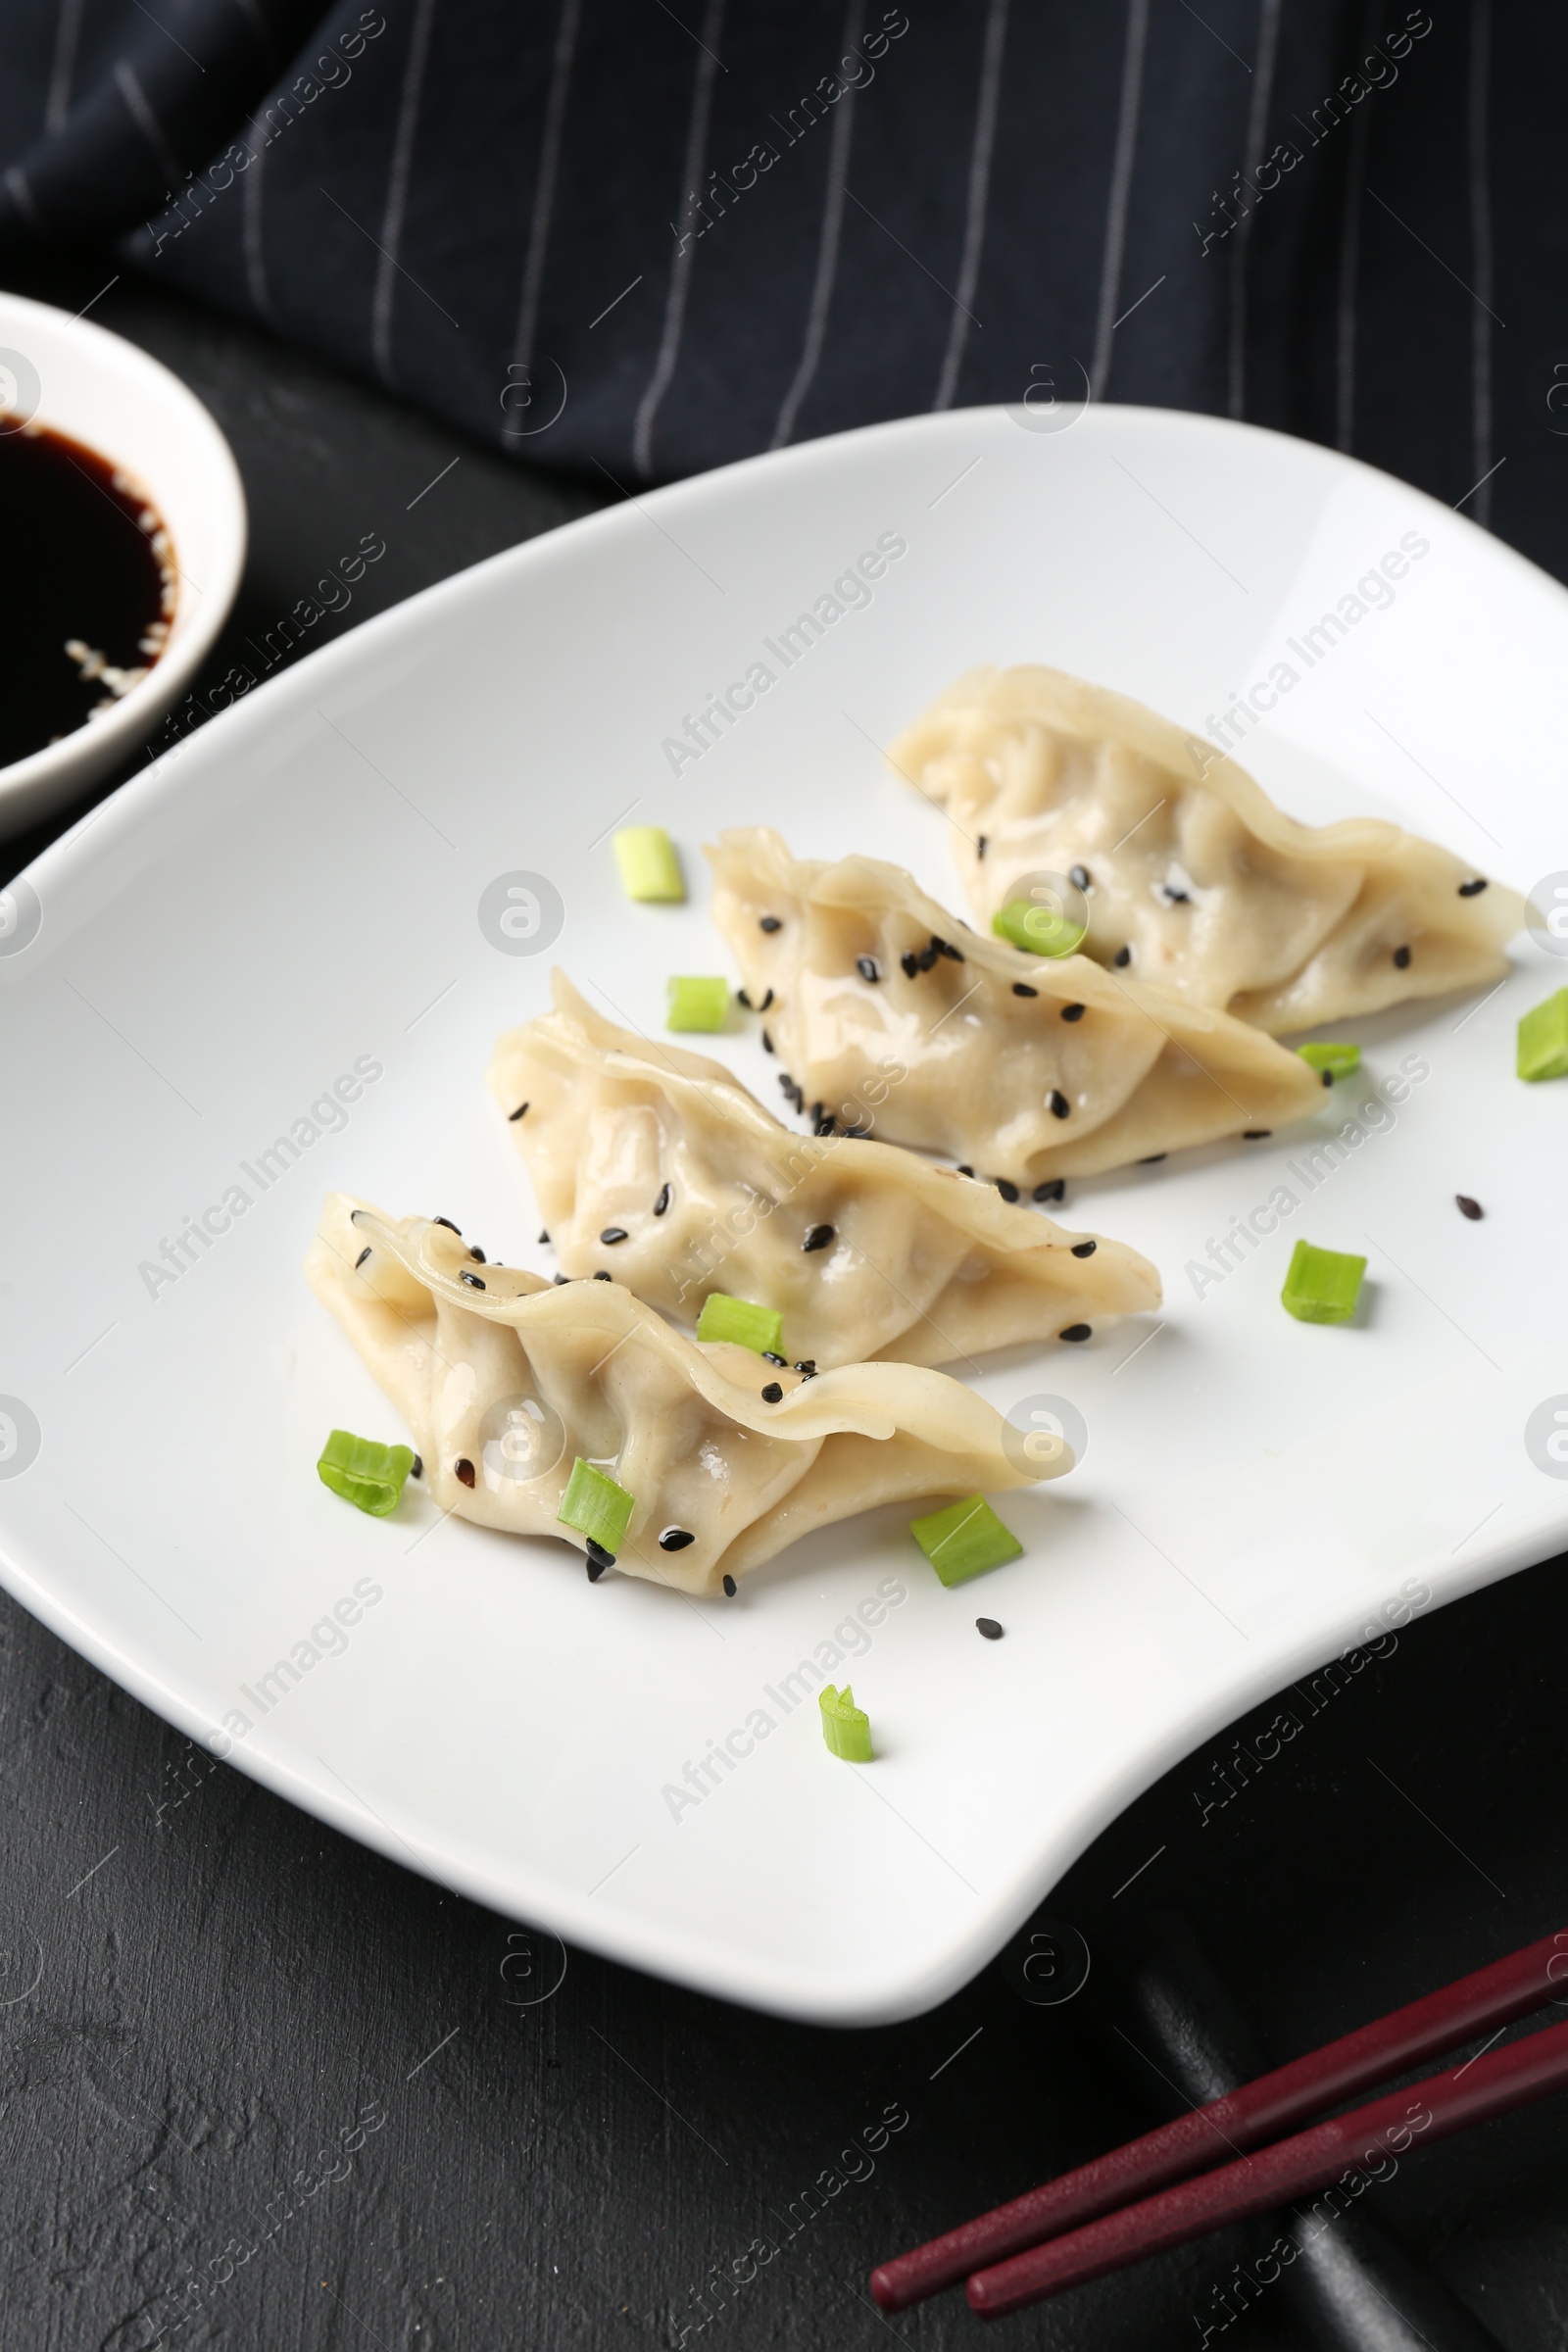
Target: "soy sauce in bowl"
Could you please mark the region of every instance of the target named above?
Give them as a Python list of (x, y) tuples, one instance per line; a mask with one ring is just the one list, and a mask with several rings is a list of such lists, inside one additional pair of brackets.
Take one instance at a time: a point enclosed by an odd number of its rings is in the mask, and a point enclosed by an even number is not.
[(0, 539), (7, 551), (11, 589), (0, 622), (0, 768), (100, 718), (145, 676), (165, 649), (176, 605), (177, 577), (169, 532), (134, 483), (96, 451), (46, 428), (32, 425), (0, 434)]

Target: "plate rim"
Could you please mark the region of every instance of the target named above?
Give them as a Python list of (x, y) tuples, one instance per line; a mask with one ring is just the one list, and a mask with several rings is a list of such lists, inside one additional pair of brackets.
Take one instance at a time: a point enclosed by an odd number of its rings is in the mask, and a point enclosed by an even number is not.
[[(910, 1970), (898, 1971), (882, 1960), (806, 1979), (795, 1961), (764, 1964), (755, 1951), (738, 1958), (721, 1990), (714, 1987), (710, 1941), (604, 1902), (590, 1917), (592, 1897), (555, 1881), (548, 1894), (548, 1918), (567, 1940), (702, 1991), (804, 2023), (854, 2028), (920, 2016), (975, 1978), (1118, 1814), (1185, 1755), (1326, 1655), (1322, 1634), (1307, 1629), (1212, 1700), (1191, 1710), (1134, 1761), (1103, 1778), (1043, 1861), (1036, 1852), (980, 1905), (982, 1917)], [(758, 468), (809, 468), (867, 445), (956, 438), (968, 423), (1007, 416), (1004, 406), (886, 420), (742, 460), (574, 518), (453, 573), (320, 647), (209, 722), (69, 827), (23, 870), (45, 904), (86, 878), (125, 836), (204, 791), (203, 769), (223, 759), (238, 730), (269, 729), (274, 709), (307, 701), (340, 670), (352, 670), (419, 629), (432, 605), (462, 607), (501, 566), (521, 574), (558, 560), (559, 551), (633, 529), (638, 509), (687, 507), (726, 498), (736, 477), (756, 478)], [(314, 1818), (502, 1916), (519, 1916), (518, 1897), (466, 1860), (420, 1853), (363, 1799), (346, 1800), (294, 1766), (244, 1742), (225, 1759)], [(1253, 435), (1321, 466), (1325, 474), (1392, 484), (1517, 565), (1535, 593), (1543, 584), (1556, 593), (1561, 620), (1568, 625), (1568, 590), (1530, 560), (1439, 501), (1359, 459), (1265, 427), (1185, 411), (1107, 404), (1094, 433), (1146, 424), (1221, 442)], [(129, 1658), (0, 1540), (0, 1584), (56, 1636), (186, 1736), (209, 1747), (218, 1726), (180, 1696), (160, 1672)], [(1480, 1559), (1445, 1573), (1439, 1607), (1553, 1555), (1559, 1539), (1526, 1531)], [(207, 748), (190, 775), (182, 754), (199, 744)], [(537, 1878), (537, 1865), (524, 1864), (517, 1878)]]

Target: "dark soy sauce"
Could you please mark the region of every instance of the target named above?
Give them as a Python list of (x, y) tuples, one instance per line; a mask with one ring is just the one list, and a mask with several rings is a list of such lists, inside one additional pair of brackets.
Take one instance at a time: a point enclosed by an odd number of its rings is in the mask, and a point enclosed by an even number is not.
[(96, 452), (50, 430), (29, 426), (0, 433), (0, 548), (4, 554), (4, 587), (0, 614), (0, 766), (20, 760), (111, 710), (161, 656), (174, 612), (176, 578), (169, 533), (131, 481)]

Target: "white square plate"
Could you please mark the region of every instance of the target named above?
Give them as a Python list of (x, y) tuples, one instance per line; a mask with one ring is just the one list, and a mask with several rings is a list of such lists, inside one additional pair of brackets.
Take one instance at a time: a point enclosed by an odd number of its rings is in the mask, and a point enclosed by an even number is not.
[[(1515, 1019), (1568, 976), (1531, 938), (1491, 999), (1423, 1004), (1362, 1024), (1363, 1078), (1325, 1097), (1324, 1134), (1356, 1120), (1344, 1164), (1307, 1187), (1301, 1130), (1071, 1186), (1064, 1218), (1126, 1238), (1163, 1270), (1163, 1314), (988, 1365), (981, 1387), (1004, 1409), (1044, 1391), (1075, 1403), (1090, 1443), (1070, 1480), (1005, 1502), (1027, 1556), (966, 1589), (943, 1591), (890, 1511), (797, 1546), (724, 1602), (700, 1605), (622, 1576), (589, 1587), (576, 1554), (446, 1522), (417, 1494), (389, 1522), (359, 1517), (318, 1485), (313, 1462), (330, 1425), (393, 1437), (396, 1423), (298, 1271), (326, 1189), (450, 1217), (507, 1262), (550, 1267), (511, 1137), (482, 1088), (492, 1036), (544, 1007), (551, 962), (655, 1033), (667, 972), (722, 969), (698, 845), (724, 824), (772, 821), (800, 855), (885, 854), (957, 907), (941, 817), (882, 765), (876, 746), (970, 663), (1044, 660), (1138, 697), (1195, 728), (1284, 661), (1300, 674), (1241, 755), (1297, 816), (1389, 812), (1524, 889), (1564, 866), (1560, 712), (1568, 601), (1542, 573), (1417, 493), (1310, 445), (1181, 414), (1105, 409), (1055, 434), (995, 410), (891, 424), (749, 463), (579, 522), (442, 585), (311, 658), (229, 711), (53, 847), (14, 892), (0, 973), (5, 1210), (0, 1236), (0, 1572), (23, 1603), (169, 1719), (324, 1820), (499, 1909), (704, 1989), (806, 2019), (883, 2022), (941, 2000), (990, 1956), (1115, 1811), (1213, 1728), (1333, 1652), (1568, 1543), (1568, 1488), (1526, 1422), (1568, 1388), (1568, 1256), (1559, 1242), (1568, 1091), (1512, 1076)], [(1302, 1327), (1277, 1301), (1298, 1234), (1370, 1257), (1366, 1308), (1349, 1328)], [(878, 1736), (874, 1766), (839, 1765), (784, 1679), (840, 1655)], [(676, 836), (694, 888), (683, 910), (625, 904), (607, 836), (632, 814)], [(565, 917), (550, 954), (498, 953), (478, 915), (488, 886), (522, 870), (551, 880)], [(1412, 531), (1431, 544), (1396, 590), (1310, 670), (1285, 649)], [(885, 533), (907, 552), (789, 668), (765, 647)], [(664, 740), (759, 661), (776, 675), (722, 739), (674, 773)], [(1300, 1205), (1220, 1280), (1190, 1270), (1280, 1186)], [(777, 1075), (752, 1035), (716, 1045), (770, 1104)], [(1402, 1067), (1407, 1083), (1393, 1117), (1356, 1108)], [(148, 1270), (186, 1233), (177, 1280)], [(880, 1621), (834, 1639), (880, 1591)]]

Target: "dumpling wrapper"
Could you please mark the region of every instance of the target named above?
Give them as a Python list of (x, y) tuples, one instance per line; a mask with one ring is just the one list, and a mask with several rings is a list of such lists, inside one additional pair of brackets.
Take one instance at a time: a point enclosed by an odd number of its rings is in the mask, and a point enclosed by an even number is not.
[[(764, 1025), (793, 1080), (845, 1125), (863, 1125), (873, 1114), (887, 1139), (955, 1154), (980, 1172), (1029, 1185), (1059, 1176), (1086, 1175), (1248, 1130), (1270, 1130), (1322, 1106), (1321, 1076), (1257, 1030), (1173, 994), (1128, 982), (1081, 956), (1040, 958), (956, 923), (900, 868), (868, 858), (798, 862), (770, 829), (728, 831), (709, 854), (717, 880), (712, 910), (754, 1000), (775, 991)], [(927, 950), (938, 936), (956, 950), (907, 977), (901, 958)], [(862, 956), (876, 964), (877, 980), (860, 976)]]
[[(1004, 1420), (985, 1400), (938, 1371), (903, 1364), (853, 1365), (805, 1380), (737, 1346), (702, 1346), (674, 1331), (621, 1285), (591, 1280), (556, 1287), (527, 1272), (476, 1263), (458, 1234), (423, 1217), (395, 1220), (345, 1194), (329, 1195), (305, 1273), (411, 1431), (435, 1504), (495, 1531), (555, 1537), (585, 1550), (584, 1538), (556, 1519), (576, 1455), (594, 1463), (636, 1498), (616, 1563), (623, 1571), (696, 1594), (717, 1592), (726, 1573), (739, 1580), (802, 1536), (883, 1502), (1010, 1489), (1036, 1481), (1037, 1468), (1016, 1466), (1003, 1447)], [(673, 1525), (696, 1539), (679, 1551), (662, 1551), (658, 1537)], [(761, 1400), (760, 1388), (775, 1380), (787, 1393), (778, 1404)], [(1072, 1466), (1066, 1446), (1044, 1474), (1054, 1477)], [(456, 1476), (458, 1460), (473, 1465), (472, 1488)]]
[(1480, 876), (1450, 853), (1385, 820), (1358, 816), (1317, 829), (1283, 815), (1250, 774), (1216, 748), (1128, 699), (1045, 666), (977, 667), (949, 688), (889, 748), (889, 762), (953, 817), (956, 861), (974, 912), (986, 925), (1030, 874), (1087, 868), (1091, 878), (1086, 954), (1104, 964), (1130, 943), (1130, 976), (1164, 986), (1278, 1035), (1376, 1011), (1404, 1001), (1492, 984), (1509, 970), (1503, 946), (1525, 923), (1524, 899), (1496, 881), (1461, 896)]
[[(877, 1141), (798, 1136), (785, 1129), (721, 1064), (662, 1041), (655, 1045), (598, 1015), (559, 970), (554, 976), (555, 1010), (499, 1039), (489, 1073), (490, 1090), (505, 1113), (529, 1105), (513, 1126), (563, 1272), (588, 1277), (603, 1267), (662, 1311), (692, 1321), (712, 1289), (782, 1311), (788, 1355), (824, 1365), (872, 1360), (940, 1364), (994, 1347), (1054, 1338), (1064, 1328), (1159, 1305), (1157, 1271), (1125, 1244), (1068, 1231), (974, 1183)], [(807, 1251), (806, 1238), (827, 1226), (832, 1241)], [(621, 1243), (602, 1244), (604, 1231), (624, 1233)]]

